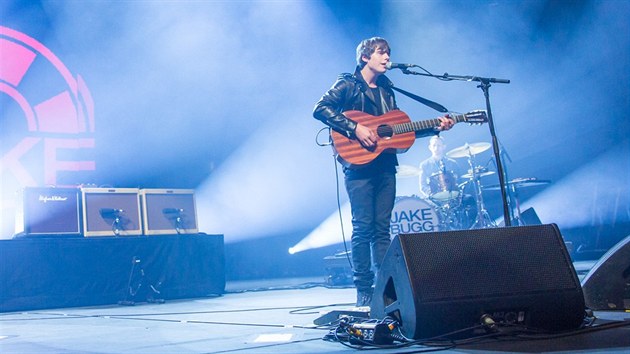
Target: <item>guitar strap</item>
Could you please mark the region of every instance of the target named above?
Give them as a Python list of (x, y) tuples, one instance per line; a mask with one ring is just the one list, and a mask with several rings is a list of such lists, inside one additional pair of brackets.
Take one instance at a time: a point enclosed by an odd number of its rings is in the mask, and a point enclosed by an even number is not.
[(396, 87), (392, 84), (390, 87), (395, 90), (411, 98), (416, 101), (421, 103), (439, 112), (447, 113), (449, 110), (440, 104), (424, 98), (404, 90)]

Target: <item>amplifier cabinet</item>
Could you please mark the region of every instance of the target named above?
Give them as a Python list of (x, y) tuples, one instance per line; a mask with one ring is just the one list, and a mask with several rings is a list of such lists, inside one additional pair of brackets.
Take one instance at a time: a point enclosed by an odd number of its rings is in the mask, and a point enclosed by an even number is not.
[(83, 233), (85, 237), (96, 236), (119, 236), (142, 235), (140, 205), (138, 188), (82, 188), (83, 212)]
[(28, 187), (23, 190), (22, 197), (23, 231), (25, 236), (52, 235), (81, 236), (80, 213), (80, 193), (78, 188), (34, 187)]
[(145, 235), (178, 234), (195, 234), (198, 232), (195, 197), (194, 196), (194, 190), (182, 189), (141, 189), (140, 192), (143, 214), (143, 229)]

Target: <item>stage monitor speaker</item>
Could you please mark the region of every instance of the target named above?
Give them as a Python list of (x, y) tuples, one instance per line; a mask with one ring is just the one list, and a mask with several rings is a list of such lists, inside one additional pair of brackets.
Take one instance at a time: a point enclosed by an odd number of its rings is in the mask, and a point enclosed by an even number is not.
[(195, 197), (194, 196), (194, 190), (180, 189), (142, 189), (140, 191), (143, 215), (143, 228), (145, 235), (176, 234), (195, 234), (198, 232)]
[(80, 216), (80, 193), (78, 188), (33, 187), (28, 187), (23, 190), (22, 196), (23, 236), (45, 236), (49, 235), (74, 236), (81, 236)]
[(96, 236), (118, 236), (141, 235), (142, 231), (140, 219), (140, 212), (139, 189), (135, 188), (82, 188), (83, 210), (83, 233), (85, 237)]
[[(512, 219), (511, 226), (524, 226), (537, 225), (541, 225), (542, 223), (534, 209), (530, 207), (522, 212), (520, 214), (520, 221), (516, 218)], [(504, 227), (505, 223), (503, 219), (499, 224), (500, 227)]]
[(377, 276), (371, 308), (371, 317), (381, 319), (390, 316), (398, 321), (402, 332), (407, 338), (420, 339), (443, 335), (480, 325), (484, 316), (490, 316), (495, 323), (524, 326), (549, 331), (576, 329), (582, 324), (585, 312), (584, 299), (581, 286), (556, 224), (410, 234), (401, 234), (394, 238)]
[(586, 306), (594, 310), (630, 310), (630, 236), (628, 236), (610, 249), (602, 256), (581, 281), (585, 298)]
[(541, 225), (542, 223), (536, 212), (533, 208), (528, 208), (521, 213), (521, 220), (523, 223), (523, 225)]

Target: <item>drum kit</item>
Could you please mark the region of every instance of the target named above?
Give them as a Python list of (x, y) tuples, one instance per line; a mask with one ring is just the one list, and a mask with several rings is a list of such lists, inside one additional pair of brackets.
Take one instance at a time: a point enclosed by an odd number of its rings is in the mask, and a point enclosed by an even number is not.
[[(441, 231), (497, 227), (496, 223), (491, 219), (485, 207), (482, 191), (500, 190), (500, 185), (483, 186), (480, 178), (497, 173), (475, 163), (475, 156), (491, 148), (491, 143), (479, 142), (464, 145), (448, 151), (445, 155), (451, 159), (466, 158), (469, 166), (467, 173), (460, 176), (459, 183), (457, 177), (453, 171), (442, 170), (429, 176), (430, 195), (426, 198), (412, 197), (398, 197), (395, 208), (397, 213), (399, 201), (409, 207), (410, 199), (417, 199), (416, 203), (425, 209), (430, 207), (435, 213), (435, 220), (432, 230)], [(515, 220), (520, 220), (520, 206), (518, 200), (518, 188), (536, 186), (551, 183), (547, 180), (540, 180), (536, 178), (517, 178), (506, 183), (516, 208)], [(397, 177), (412, 177), (420, 175), (420, 169), (412, 166), (402, 165), (398, 168)], [(403, 226), (397, 225), (401, 232), (406, 231)]]

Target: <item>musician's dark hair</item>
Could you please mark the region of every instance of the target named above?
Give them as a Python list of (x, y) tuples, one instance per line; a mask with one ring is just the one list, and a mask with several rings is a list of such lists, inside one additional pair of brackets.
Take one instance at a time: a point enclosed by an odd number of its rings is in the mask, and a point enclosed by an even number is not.
[(369, 59), (374, 52), (378, 49), (381, 49), (385, 51), (389, 54), (392, 53), (388, 43), (384, 38), (380, 37), (373, 37), (368, 39), (361, 41), (356, 50), (356, 58), (357, 64), (361, 69), (367, 64), (362, 59), (363, 55)]

